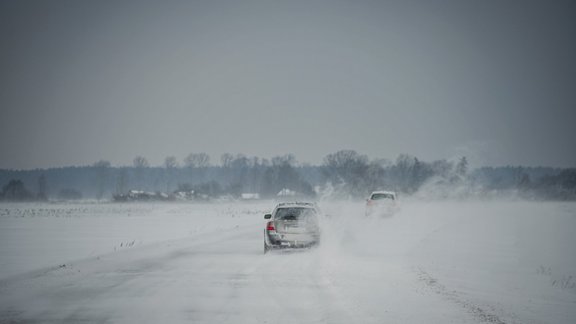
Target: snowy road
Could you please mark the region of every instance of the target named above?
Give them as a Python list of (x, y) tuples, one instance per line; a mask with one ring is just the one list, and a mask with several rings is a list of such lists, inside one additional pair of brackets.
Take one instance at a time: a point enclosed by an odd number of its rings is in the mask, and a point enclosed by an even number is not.
[[(473, 206), (481, 212), (502, 212), (479, 220), (475, 211), (460, 220), (456, 212), (468, 210), (471, 206), (422, 205), (405, 207), (397, 217), (390, 219), (361, 219), (341, 217), (357, 211), (358, 205), (332, 206), (332, 212), (340, 214), (324, 222), (323, 245), (310, 251), (262, 253), (262, 220), (259, 213), (233, 217), (235, 226), (223, 226), (178, 239), (156, 242), (63, 264), (50, 270), (39, 270), (0, 280), (0, 322), (78, 323), (82, 322), (117, 323), (409, 323), (571, 323), (575, 320), (576, 293), (569, 281), (564, 288), (552, 285), (549, 277), (560, 270), (567, 274), (574, 270), (574, 255), (565, 255), (549, 259), (539, 274), (537, 255), (527, 258), (522, 247), (531, 240), (530, 231), (541, 231), (533, 227), (517, 227), (518, 216), (502, 217), (510, 212), (520, 213), (535, 209), (534, 216), (549, 207), (506, 205), (487, 207)], [(557, 252), (573, 241), (573, 226), (562, 232), (562, 227), (575, 225), (574, 205), (553, 207), (556, 216), (548, 221), (560, 222), (552, 226), (555, 241), (551, 247)], [(534, 222), (534, 218), (523, 214), (521, 223)], [(224, 223), (230, 218), (224, 217), (213, 221)], [(535, 244), (542, 249), (547, 249), (546, 244)], [(495, 216), (500, 218), (494, 227)]]

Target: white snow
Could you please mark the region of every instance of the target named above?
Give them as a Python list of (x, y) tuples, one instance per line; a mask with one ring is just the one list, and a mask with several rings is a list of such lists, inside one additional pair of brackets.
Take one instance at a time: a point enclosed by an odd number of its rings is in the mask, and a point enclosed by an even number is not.
[(263, 215), (274, 207), (273, 201), (229, 204), (150, 203), (102, 204), (0, 204), (0, 322), (38, 322), (191, 323), (558, 323), (576, 323), (576, 203), (508, 202), (415, 202), (407, 201), (393, 218), (364, 217), (364, 203), (323, 202), (319, 205), (328, 216), (322, 220), (323, 235), (321, 247), (311, 250), (262, 254)]

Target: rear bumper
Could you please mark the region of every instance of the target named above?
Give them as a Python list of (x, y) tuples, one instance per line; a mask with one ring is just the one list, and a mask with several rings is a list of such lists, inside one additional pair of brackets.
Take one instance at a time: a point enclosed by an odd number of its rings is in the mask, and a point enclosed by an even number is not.
[(315, 246), (319, 244), (320, 238), (319, 234), (285, 234), (273, 233), (265, 232), (265, 242), (269, 247), (274, 248), (306, 248)]
[(387, 216), (391, 216), (396, 213), (397, 209), (397, 207), (392, 205), (374, 205), (370, 206), (366, 207), (365, 215), (367, 216), (374, 215)]

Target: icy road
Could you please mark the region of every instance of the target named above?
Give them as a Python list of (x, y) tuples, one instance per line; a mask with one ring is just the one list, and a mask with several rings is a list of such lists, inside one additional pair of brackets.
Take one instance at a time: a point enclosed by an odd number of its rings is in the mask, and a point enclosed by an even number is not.
[(44, 205), (13, 204), (0, 206), (0, 322), (55, 323), (576, 323), (576, 204), (523, 202), (405, 203), (396, 217), (385, 219), (365, 219), (361, 203), (321, 205), (330, 218), (323, 219), (322, 246), (312, 250), (263, 254), (262, 235), (264, 223), (263, 214), (273, 208), (273, 202), (253, 204), (219, 205), (126, 204)]

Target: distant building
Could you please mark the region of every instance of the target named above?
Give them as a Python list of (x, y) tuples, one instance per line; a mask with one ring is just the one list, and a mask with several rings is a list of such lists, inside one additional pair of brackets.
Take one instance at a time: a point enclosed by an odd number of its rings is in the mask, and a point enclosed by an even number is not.
[(241, 195), (241, 199), (244, 200), (256, 200), (260, 199), (260, 197), (259, 193), (242, 193)]
[(136, 190), (131, 190), (126, 194), (118, 194), (113, 196), (114, 201), (122, 202), (129, 201), (163, 201), (170, 200), (170, 198), (167, 194), (160, 192), (148, 192)]
[(299, 194), (295, 191), (285, 188), (279, 192), (277, 193), (277, 197), (294, 197), (298, 195)]
[(179, 190), (174, 192), (174, 198), (177, 200), (191, 200), (195, 198), (195, 191), (193, 190)]

